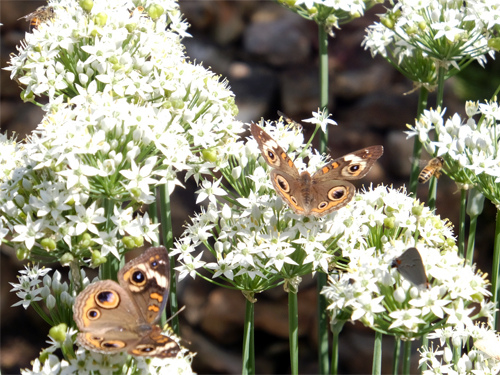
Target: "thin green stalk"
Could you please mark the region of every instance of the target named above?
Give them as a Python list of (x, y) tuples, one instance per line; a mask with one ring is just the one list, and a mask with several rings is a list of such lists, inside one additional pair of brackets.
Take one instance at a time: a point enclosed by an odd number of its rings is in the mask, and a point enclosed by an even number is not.
[(436, 108), (442, 108), (443, 104), (444, 90), (444, 85), (446, 70), (446, 69), (443, 65), (439, 67), (438, 72), (437, 86), (436, 95)]
[[(492, 271), (492, 284), (491, 288), (492, 294), (492, 301), (496, 307), (499, 299), (499, 288), (498, 279), (500, 256), (500, 210), (497, 208), (496, 225), (495, 232), (494, 249)], [(498, 324), (498, 311), (495, 315), (493, 327), (497, 330), (499, 329)]]
[[(328, 356), (329, 352), (328, 331), (328, 324), (327, 303), (326, 299), (321, 292), (324, 286), (327, 282), (327, 275), (321, 272), (317, 273), (318, 281), (317, 279), (318, 307), (318, 322), (324, 323), (318, 327), (318, 345), (319, 374), (329, 374), (329, 360)], [(332, 350), (332, 355), (336, 355), (335, 354)], [(332, 360), (333, 363), (333, 357)]]
[(436, 206), (437, 185), (438, 180), (434, 175), (430, 180), (429, 183), (428, 205), (428, 207), (432, 210), (434, 210)]
[[(164, 184), (159, 187), (161, 224), (163, 243), (169, 252), (173, 247), (173, 233), (171, 215), (170, 197), (168, 189), (168, 183)], [(170, 323), (172, 329), (178, 336), (180, 333), (179, 321), (177, 313), (179, 309), (178, 304), (176, 290), (176, 285), (175, 258), (171, 256), (169, 260), (170, 268), (170, 287), (169, 294), (171, 315), (172, 317)]]
[(290, 357), (291, 375), (298, 375), (298, 304), (297, 295), (296, 291), (289, 291), (288, 294), (289, 328), (289, 335)]
[[(322, 375), (328, 374), (329, 360), (328, 356), (329, 352), (328, 345), (328, 317), (326, 311), (327, 304), (325, 296), (321, 292), (327, 281), (326, 274), (318, 273), (317, 283), (318, 297), (318, 350), (319, 373)], [(328, 63), (328, 34), (324, 25), (318, 24), (319, 63), (320, 102), (320, 108), (324, 111), (328, 111), (328, 92), (329, 86)], [(322, 153), (326, 152), (328, 144), (328, 130), (326, 127), (325, 132), (321, 133), (319, 150)]]
[[(319, 23), (318, 28), (319, 58), (319, 72), (320, 94), (320, 108), (324, 111), (328, 111), (328, 91), (329, 87), (328, 64), (328, 35), (325, 26)], [(328, 129), (326, 128), (324, 133), (321, 134), (320, 139), (320, 153), (326, 152), (328, 143)]]
[(459, 256), (463, 258), (465, 255), (464, 251), (465, 249), (465, 223), (466, 217), (467, 195), (467, 190), (461, 188), (461, 201), (460, 205), (459, 224), (458, 250)]
[(396, 375), (400, 372), (398, 371), (399, 365), (399, 360), (401, 349), (401, 340), (399, 337), (395, 337), (394, 345), (393, 362), (393, 370), (392, 374), (395, 375)]
[(465, 255), (467, 260), (467, 263), (471, 265), (473, 264), (474, 250), (475, 244), (475, 240), (477, 224), (478, 215), (471, 217), (470, 218), (469, 229), (469, 233), (467, 245), (467, 250)]
[(330, 370), (330, 374), (333, 375), (337, 375), (338, 373), (338, 353), (339, 337), (339, 333), (333, 333), (332, 348), (332, 353)]
[[(415, 198), (418, 184), (418, 176), (420, 172), (420, 163), (422, 148), (422, 144), (418, 136), (416, 136), (414, 142), (414, 147), (413, 151), (410, 178), (409, 188), (410, 194)], [(419, 93), (419, 97), (417, 111), (417, 119), (419, 118), (427, 106), (428, 98), (428, 91), (425, 87), (421, 87)]]
[[(428, 347), (429, 345), (429, 340), (427, 334), (424, 334), (422, 337), (422, 342), (421, 347)], [(427, 369), (427, 364), (424, 362), (420, 367), (420, 373), (423, 374)]]
[(247, 299), (246, 304), (245, 316), (243, 346), (243, 360), (242, 375), (248, 375), (255, 374), (255, 358), (254, 335), (254, 303)]
[(408, 375), (410, 374), (411, 356), (411, 348), (412, 342), (409, 340), (405, 340), (403, 343), (403, 365), (402, 374), (404, 375)]
[(381, 373), (382, 359), (382, 341), (383, 335), (380, 331), (375, 331), (375, 336), (373, 353), (372, 374), (373, 375), (380, 375)]

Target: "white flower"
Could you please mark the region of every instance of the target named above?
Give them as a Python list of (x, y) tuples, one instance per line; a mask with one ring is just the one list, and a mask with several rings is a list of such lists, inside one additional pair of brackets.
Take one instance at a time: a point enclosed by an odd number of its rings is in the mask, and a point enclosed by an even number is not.
[(302, 120), (305, 122), (307, 122), (317, 125), (315, 126), (320, 126), (322, 131), (325, 132), (327, 131), (327, 125), (337, 125), (337, 123), (333, 120), (329, 119), (329, 116), (326, 110), (325, 111), (318, 109), (318, 112), (312, 112), (313, 116), (312, 118)]

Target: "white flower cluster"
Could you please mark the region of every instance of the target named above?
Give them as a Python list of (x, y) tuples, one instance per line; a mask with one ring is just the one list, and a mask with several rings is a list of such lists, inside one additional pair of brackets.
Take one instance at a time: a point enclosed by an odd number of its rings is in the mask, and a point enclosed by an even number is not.
[(323, 27), (333, 36), (332, 28), (340, 29), (340, 24), (346, 23), (354, 19), (363, 16), (366, 10), (378, 3), (383, 3), (383, 0), (353, 0), (349, 1), (339, 0), (279, 0), (280, 3), (301, 15), (305, 18), (313, 20)]
[[(344, 271), (333, 277), (323, 291), (329, 303), (332, 316), (332, 325), (338, 329), (348, 320), (352, 321), (359, 320), (365, 325), (386, 333), (408, 339), (418, 337), (442, 324), (458, 325), (470, 323), (479, 316), (491, 317), (493, 308), (483, 300), (488, 295), (487, 282), (458, 256), (451, 228), (447, 222), (442, 220), (428, 209), (402, 191), (380, 186), (357, 195), (351, 205), (338, 212), (329, 229), (330, 235), (338, 236), (337, 244), (346, 260), (337, 262), (336, 266)], [(403, 278), (392, 265), (393, 260), (398, 257), (409, 247), (417, 247), (421, 255), (430, 283), (429, 289), (419, 288)], [(471, 317), (470, 304), (481, 303), (481, 312)]]
[(43, 363), (37, 358), (33, 363), (32, 369), (25, 369), (20, 372), (24, 375), (52, 375), (91, 374), (114, 375), (129, 375), (140, 374), (163, 375), (177, 374), (182, 375), (190, 375), (195, 374), (191, 368), (192, 356), (178, 356), (177, 358), (157, 359), (134, 358), (134, 363), (131, 363), (130, 357), (123, 353), (108, 355), (92, 352), (79, 348), (76, 352), (76, 357), (68, 360), (60, 360), (55, 354), (49, 354)]
[[(495, 332), (486, 327), (478, 325), (473, 325), (465, 327), (448, 327), (443, 329), (439, 329), (435, 332), (428, 335), (428, 339), (439, 339), (439, 344), (435, 349), (433, 346), (420, 348), (421, 357), (419, 362), (420, 366), (426, 365), (427, 369), (422, 372), (426, 375), (437, 374), (468, 375), (466, 374), (483, 375), (496, 375), (500, 370), (500, 339)], [(457, 358), (454, 354), (457, 349), (465, 352)], [(472, 339), (474, 343), (473, 347), (468, 347), (472, 343)]]
[(467, 64), (472, 60), (477, 60), (482, 66), (486, 61), (486, 54), (494, 55), (494, 49), (489, 47), (488, 42), (491, 36), (486, 27), (490, 28), (498, 24), (499, 12), (493, 3), (498, 4), (498, 1), (482, 0), (467, 1), (445, 0), (423, 0), (419, 1), (407, 0), (399, 0), (394, 7), (381, 16), (381, 21), (369, 26), (363, 44), (365, 48), (371, 51), (372, 56), (379, 54), (385, 58), (415, 82), (426, 85), (430, 90), (436, 83), (438, 68), (445, 67), (448, 76), (457, 72), (461, 66)]
[[(221, 169), (222, 174), (234, 190), (222, 189), (219, 181), (208, 185), (199, 191), (199, 201), (208, 198), (209, 204), (206, 210), (194, 218), (171, 254), (178, 254), (180, 278), (190, 275), (194, 278), (202, 267), (212, 273), (213, 278), (221, 277), (228, 283), (241, 290), (253, 292), (258, 292), (274, 286), (284, 278), (293, 284), (291, 280), (319, 269), (327, 272), (331, 254), (325, 246), (332, 234), (326, 228), (334, 213), (321, 219), (307, 218), (293, 213), (276, 194), (269, 178), (268, 167), (262, 159), (256, 142), (251, 138), (247, 143), (239, 142), (234, 145), (231, 164), (235, 167)], [(274, 124), (261, 124), (267, 132), (276, 138), (292, 159), (302, 151), (303, 135), (292, 126), (278, 122)], [(309, 157), (308, 169), (311, 173), (327, 162), (324, 158), (308, 149), (303, 152)], [(201, 260), (202, 253), (196, 254), (202, 244), (211, 252), (212, 262)], [(305, 169), (303, 159), (299, 157), (294, 162), (299, 169)]]
[[(117, 0), (92, 3), (91, 10), (84, 10), (85, 2), (62, 0), (48, 3), (54, 10), (54, 17), (33, 29), (17, 56), (11, 58), (12, 75), (26, 86), (25, 95), (48, 95), (50, 102), (44, 107), (46, 115), (34, 134), (23, 145), (1, 137), (2, 153), (0, 160), (0, 235), (18, 244), (18, 257), (60, 261), (63, 254), (68, 254), (62, 264), (67, 264), (74, 258), (89, 258), (93, 267), (101, 264), (109, 253), (119, 258), (123, 247), (117, 238), (127, 236), (134, 238), (126, 247), (141, 246), (143, 240), (153, 242), (157, 240), (157, 224), (151, 224), (148, 215), (133, 217), (134, 210), (144, 203), (153, 203), (156, 185), (168, 184), (169, 193), (179, 184), (176, 173), (183, 171), (199, 180), (201, 174), (227, 165), (231, 146), (242, 130), (241, 124), (233, 119), (237, 109), (227, 84), (202, 67), (186, 62), (179, 36), (185, 29), (175, 2), (168, 0), (143, 2), (141, 9), (131, 1)], [(102, 199), (109, 201), (105, 211)], [(112, 230), (107, 221), (117, 224)]]
[[(499, 145), (497, 124), (500, 120), (500, 108), (496, 101), (484, 102), (486, 103), (467, 102), (465, 108), (467, 119), (462, 119), (457, 113), (445, 120), (444, 111), (426, 110), (414, 126), (409, 126), (408, 137), (418, 136), (428, 152), (436, 156), (442, 156), (446, 162), (445, 169), (446, 173), (458, 183), (476, 187), (489, 199), (496, 205), (500, 204), (500, 155), (498, 151)], [(435, 132), (434, 138), (430, 133)]]

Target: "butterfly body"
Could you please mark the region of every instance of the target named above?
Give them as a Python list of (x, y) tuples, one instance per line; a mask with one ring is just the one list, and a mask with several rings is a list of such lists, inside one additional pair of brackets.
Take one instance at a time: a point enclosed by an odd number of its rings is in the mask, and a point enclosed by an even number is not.
[(74, 318), (80, 332), (77, 338), (78, 343), (87, 349), (104, 353), (111, 353), (126, 351), (131, 355), (158, 357), (162, 358), (175, 356), (180, 349), (177, 343), (172, 339), (163, 335), (160, 327), (156, 324), (167, 302), (169, 282), (169, 267), (167, 251), (163, 246), (149, 249), (140, 256), (127, 263), (118, 273), (118, 283), (111, 280), (104, 280), (88, 285), (77, 297), (73, 308)]
[(347, 181), (364, 177), (378, 158), (383, 154), (383, 146), (372, 146), (352, 153), (331, 161), (312, 175), (307, 170), (300, 173), (286, 152), (279, 146), (275, 140), (256, 124), (251, 124), (251, 131), (267, 164), (273, 168), (270, 173), (272, 183), (276, 191), (295, 213), (307, 216), (321, 217), (348, 204), (355, 194), (355, 188), (353, 184)]

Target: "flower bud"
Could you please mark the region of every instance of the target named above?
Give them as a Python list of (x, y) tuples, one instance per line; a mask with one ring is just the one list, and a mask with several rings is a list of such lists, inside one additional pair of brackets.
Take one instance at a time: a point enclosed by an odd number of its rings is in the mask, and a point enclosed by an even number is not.
[(55, 341), (60, 343), (64, 342), (66, 338), (67, 326), (65, 323), (61, 323), (49, 329), (49, 336), (53, 338)]
[(154, 20), (158, 19), (159, 17), (163, 15), (164, 11), (164, 9), (161, 5), (157, 4), (152, 4), (147, 10), (149, 17)]
[(47, 251), (49, 252), (55, 250), (57, 246), (56, 242), (51, 238), (43, 238), (40, 242), (41, 246)]
[(64, 266), (69, 266), (72, 261), (73, 263), (74, 259), (74, 255), (69, 252), (67, 252), (61, 256), (60, 261), (61, 265)]
[(56, 305), (56, 301), (55, 297), (51, 294), (49, 294), (46, 299), (45, 301), (46, 307), (50, 310), (54, 309)]
[(472, 217), (475, 217), (481, 214), (483, 210), (485, 197), (482, 193), (475, 188), (469, 189), (467, 203), (467, 208), (466, 210), (468, 215)]
[(107, 262), (107, 258), (101, 255), (101, 252), (97, 250), (93, 250), (95, 251), (92, 251), (91, 262), (93, 267), (96, 267)]
[(102, 26), (106, 25), (108, 17), (106, 13), (102, 12), (100, 12), (95, 16), (93, 20), (95, 25), (99, 26), (103, 27)]
[(215, 148), (208, 148), (210, 149), (206, 149), (202, 150), (202, 156), (205, 161), (211, 162), (215, 162), (217, 159), (217, 153)]
[(92, 10), (93, 6), (93, 0), (80, 0), (79, 4), (84, 11), (89, 12)]
[(17, 259), (21, 261), (27, 259), (27, 256), (28, 258), (30, 252), (29, 251), (25, 246), (20, 246), (16, 251), (16, 255)]

